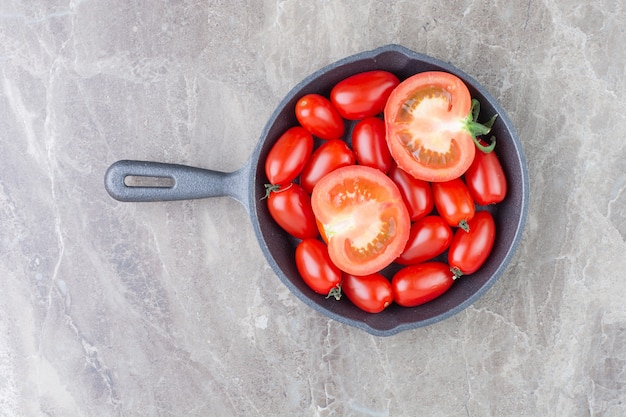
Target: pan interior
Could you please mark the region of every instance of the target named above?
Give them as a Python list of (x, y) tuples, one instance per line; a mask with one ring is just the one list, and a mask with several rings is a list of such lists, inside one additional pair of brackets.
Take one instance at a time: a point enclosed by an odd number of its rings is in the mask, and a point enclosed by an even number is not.
[[(360, 328), (374, 335), (388, 336), (400, 331), (432, 324), (463, 310), (489, 289), (505, 269), (517, 247), (525, 221), (528, 201), (528, 174), (520, 141), (506, 114), (493, 97), (471, 77), (462, 71), (448, 64), (396, 45), (391, 45), (349, 57), (328, 66), (312, 74), (292, 89), (279, 105), (268, 122), (252, 157), (250, 179), (253, 189), (250, 197), (251, 217), (264, 254), (277, 276), (296, 296), (308, 305), (323, 314), (338, 321)], [(508, 195), (504, 202), (488, 209), (493, 213), (496, 224), (497, 236), (493, 251), (488, 260), (478, 272), (457, 280), (450, 290), (435, 300), (418, 307), (406, 308), (394, 305), (377, 314), (367, 313), (357, 308), (344, 296), (339, 302), (317, 294), (308, 288), (299, 275), (295, 264), (294, 255), (298, 240), (290, 237), (272, 220), (264, 200), (266, 178), (264, 172), (264, 161), (276, 140), (289, 128), (298, 125), (294, 112), (295, 104), (300, 97), (309, 93), (318, 93), (328, 97), (331, 89), (338, 82), (351, 75), (370, 70), (385, 70), (393, 73), (402, 80), (416, 73), (427, 71), (445, 71), (455, 74), (465, 81), (473, 98), (477, 98), (481, 104), (481, 118), (486, 119), (495, 113), (499, 115), (492, 132), (497, 138), (496, 152), (502, 164), (509, 183)], [(384, 271), (389, 278), (398, 267), (393, 265)], [(347, 138), (352, 128), (351, 122), (346, 122)]]

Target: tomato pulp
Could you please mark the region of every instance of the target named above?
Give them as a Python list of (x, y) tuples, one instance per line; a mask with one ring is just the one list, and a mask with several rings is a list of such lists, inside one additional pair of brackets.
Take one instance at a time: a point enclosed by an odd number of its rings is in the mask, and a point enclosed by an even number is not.
[(490, 129), (476, 121), (472, 111), (472, 101), (469, 90), (461, 79), (450, 73), (434, 71), (417, 74), (408, 78), (393, 90), (385, 106), (384, 114), (387, 127), (387, 142), (392, 155), (399, 167), (416, 178), (432, 182), (447, 181), (461, 176), (474, 160), (476, 135), (488, 133)]
[(404, 248), (408, 239), (410, 228), (409, 214), (398, 189), (391, 179), (377, 169), (365, 166), (354, 165), (340, 168), (328, 174), (319, 181), (312, 191), (312, 208), (318, 223), (322, 229), (322, 234), (328, 242), (329, 254), (332, 260), (341, 270), (352, 275), (363, 276), (378, 272), (394, 261)]

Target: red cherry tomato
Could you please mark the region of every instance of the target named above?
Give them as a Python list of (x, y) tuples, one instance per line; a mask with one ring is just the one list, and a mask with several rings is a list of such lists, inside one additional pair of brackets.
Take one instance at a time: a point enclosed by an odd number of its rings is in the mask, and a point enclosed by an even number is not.
[(467, 231), (467, 222), (472, 219), (475, 213), (475, 207), (474, 202), (465, 183), (459, 178), (446, 182), (432, 183), (432, 187), (434, 203), (439, 215), (445, 219), (451, 227), (460, 227)]
[(267, 178), (271, 184), (280, 185), (284, 185), (293, 181), (300, 173), (311, 155), (314, 144), (312, 135), (305, 129), (301, 127), (292, 127), (285, 132), (276, 142), (272, 147), (265, 161), (265, 170)]
[(384, 113), (387, 129), (387, 139), (391, 154), (401, 168), (416, 178), (432, 182), (447, 181), (461, 176), (473, 162), (476, 146), (473, 139), (476, 135), (488, 132), (488, 128), (474, 121), (472, 113), (472, 101), (469, 90), (462, 80), (453, 74), (435, 71), (419, 73), (407, 79), (394, 89), (387, 102)]
[(352, 134), (352, 148), (356, 156), (357, 162), (362, 165), (380, 169), (383, 173), (387, 173), (392, 163), (392, 158), (386, 143), (385, 134), (385, 124), (383, 120), (375, 117), (371, 117), (360, 121), (355, 125)]
[(354, 165), (356, 160), (355, 156), (353, 152), (344, 141), (337, 139), (332, 139), (324, 142), (314, 151), (309, 160), (303, 169), (300, 178), (300, 184), (305, 191), (311, 193), (314, 187), (320, 179), (330, 172), (338, 168), (345, 166)]
[(434, 203), (430, 184), (425, 181), (417, 179), (412, 176), (393, 164), (388, 174), (389, 176), (399, 188), (410, 214), (411, 220), (415, 221), (431, 213), (434, 207)]
[(305, 239), (296, 246), (295, 258), (297, 270), (307, 285), (316, 293), (328, 296), (333, 296), (338, 300), (341, 295), (340, 285), (342, 280), (342, 272), (334, 265), (330, 259), (326, 245), (322, 242), (316, 239)]
[(451, 244), (453, 237), (453, 233), (450, 227), (445, 220), (438, 216), (432, 215), (420, 219), (412, 224), (408, 241), (402, 254), (396, 260), (397, 263), (405, 265), (416, 264), (430, 260), (443, 253)]
[(496, 233), (494, 220), (491, 214), (487, 211), (478, 211), (473, 218), (469, 222), (470, 231), (466, 232), (459, 230), (454, 235), (448, 254), (448, 262), (450, 266), (455, 269), (456, 273), (467, 274), (471, 274), (477, 271), (484, 263), (487, 259), (493, 247)]
[(358, 165), (354, 165), (337, 169), (323, 177), (314, 188), (311, 199), (314, 214), (324, 230), (323, 234), (328, 241), (329, 253), (332, 260), (342, 271), (359, 276), (367, 275), (380, 271), (394, 261), (406, 245), (410, 229), (410, 221), (408, 212), (397, 187), (387, 176), (377, 169)]
[(393, 302), (393, 297), (391, 284), (387, 278), (378, 272), (367, 276), (356, 276), (348, 274), (343, 274), (342, 292), (360, 309), (370, 313), (378, 313), (382, 311)]
[(506, 196), (507, 190), (507, 181), (503, 169), (497, 156), (494, 151), (485, 153), (477, 149), (473, 162), (465, 173), (465, 181), (472, 197), (477, 204), (482, 205), (494, 204), (503, 201)]
[(334, 139), (338, 139), (343, 136), (345, 127), (343, 119), (327, 98), (318, 94), (307, 94), (298, 100), (295, 107), (296, 117), (299, 123), (306, 129), (315, 136), (323, 140)]
[(447, 291), (452, 285), (456, 277), (447, 264), (433, 261), (404, 267), (395, 274), (392, 279), (392, 288), (394, 296), (394, 301), (398, 304), (405, 307), (412, 307), (420, 305), (430, 301), (438, 297)]
[(297, 184), (293, 183), (285, 187), (282, 187), (276, 191), (270, 191), (268, 199), (268, 208), (271, 216), (278, 224), (282, 228), (291, 235), (299, 239), (314, 238), (318, 236), (318, 229), (312, 209), (310, 196)]
[(380, 70), (374, 70), (353, 75), (338, 83), (332, 90), (330, 96), (331, 101), (342, 117), (349, 120), (358, 120), (377, 115), (382, 112), (389, 96), (394, 88), (399, 85), (399, 80), (394, 74)]

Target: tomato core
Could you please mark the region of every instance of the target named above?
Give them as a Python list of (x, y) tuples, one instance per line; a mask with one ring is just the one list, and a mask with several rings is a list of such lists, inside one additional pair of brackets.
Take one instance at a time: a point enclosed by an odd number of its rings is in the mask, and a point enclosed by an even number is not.
[(457, 76), (444, 72), (425, 72), (413, 76), (404, 81), (392, 92), (385, 109), (385, 117), (387, 124), (387, 141), (392, 155), (400, 167), (416, 178), (427, 181), (444, 181), (461, 176), (469, 166), (474, 158), (475, 148), (467, 123), (472, 121), (470, 92), (464, 84)]
[(384, 174), (377, 169), (364, 166), (352, 166), (337, 169), (323, 178), (313, 189), (312, 199), (313, 209), (317, 220), (323, 229), (323, 234), (328, 241), (330, 257), (339, 268), (348, 273), (355, 275), (366, 275), (379, 271), (391, 263), (401, 253), (408, 238), (410, 227), (410, 218), (397, 186)]

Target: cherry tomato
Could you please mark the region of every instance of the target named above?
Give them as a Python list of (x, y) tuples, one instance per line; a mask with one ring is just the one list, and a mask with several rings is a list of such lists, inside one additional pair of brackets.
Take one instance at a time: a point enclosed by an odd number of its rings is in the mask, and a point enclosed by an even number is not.
[(322, 143), (320, 147), (315, 150), (304, 167), (300, 177), (300, 184), (306, 192), (311, 193), (314, 187), (320, 179), (330, 172), (338, 168), (355, 164), (356, 160), (355, 156), (353, 152), (344, 141), (337, 139), (332, 139)]
[(296, 117), (299, 123), (306, 129), (315, 136), (323, 140), (334, 139), (338, 139), (343, 136), (345, 127), (343, 119), (327, 98), (318, 94), (307, 94), (298, 100), (295, 107)]
[(395, 302), (400, 305), (406, 307), (412, 307), (420, 305), (432, 300), (438, 297), (447, 291), (452, 285), (456, 278), (455, 274), (451, 272), (450, 268), (446, 263), (433, 261), (404, 267), (393, 276), (391, 282)]
[(326, 245), (322, 242), (316, 239), (305, 239), (296, 246), (295, 258), (297, 270), (307, 285), (316, 293), (328, 296), (333, 296), (338, 300), (341, 295), (340, 287), (342, 279), (342, 272), (334, 265), (330, 259)]
[(459, 178), (446, 182), (432, 183), (432, 187), (434, 203), (439, 215), (445, 219), (450, 226), (456, 227), (460, 227), (466, 231), (468, 230), (467, 223), (475, 215), (475, 207), (474, 202), (465, 183)]
[(355, 125), (352, 134), (352, 148), (356, 156), (357, 162), (362, 165), (380, 169), (383, 173), (387, 173), (392, 163), (392, 158), (386, 143), (385, 133), (385, 124), (383, 120), (375, 117), (371, 117), (360, 121)]
[(412, 176), (393, 164), (388, 174), (398, 187), (402, 195), (406, 205), (409, 211), (411, 220), (415, 221), (431, 213), (434, 207), (434, 203), (430, 184), (425, 181), (417, 179)]
[(401, 168), (418, 179), (434, 182), (446, 181), (459, 177), (467, 170), (474, 158), (475, 148), (474, 139), (476, 135), (486, 133), (490, 129), (474, 121), (472, 113), (472, 101), (469, 90), (462, 80), (453, 74), (435, 71), (419, 73), (407, 79), (394, 89), (387, 102), (384, 112), (387, 128), (387, 140), (392, 156)]
[(451, 244), (453, 237), (453, 233), (450, 227), (445, 220), (438, 216), (432, 215), (420, 219), (412, 224), (408, 241), (402, 254), (396, 260), (397, 263), (405, 265), (416, 264), (430, 260), (443, 253)]
[(497, 156), (494, 151), (485, 153), (477, 149), (473, 162), (465, 173), (465, 181), (472, 197), (477, 204), (482, 205), (494, 204), (503, 201), (506, 196), (507, 190), (507, 181), (503, 169)]
[(353, 75), (338, 83), (332, 90), (330, 96), (330, 100), (343, 118), (350, 120), (358, 120), (377, 115), (383, 111), (386, 102), (393, 89), (398, 86), (399, 80), (394, 74), (380, 70), (374, 70)]
[(314, 238), (318, 236), (318, 229), (312, 209), (310, 196), (298, 184), (292, 183), (289, 185), (281, 188), (276, 191), (270, 191), (268, 199), (268, 208), (271, 216), (278, 224), (282, 228), (291, 235), (299, 239)]
[(477, 271), (484, 263), (490, 254), (494, 244), (496, 231), (494, 219), (488, 211), (478, 211), (469, 223), (470, 231), (466, 232), (459, 230), (454, 235), (448, 254), (448, 264), (459, 273), (464, 274), (471, 274)]
[(410, 220), (408, 212), (397, 187), (387, 176), (377, 169), (358, 165), (354, 165), (337, 169), (323, 177), (314, 188), (311, 199), (314, 214), (323, 228), (328, 244), (330, 257), (341, 270), (353, 275), (362, 276), (378, 272), (395, 260), (405, 247), (410, 232)]
[(356, 276), (348, 274), (343, 274), (342, 292), (360, 309), (370, 313), (378, 313), (382, 311), (393, 302), (393, 297), (391, 284), (387, 278), (378, 272), (367, 276)]
[(314, 144), (312, 135), (305, 129), (299, 126), (288, 129), (276, 142), (272, 147), (265, 161), (265, 170), (267, 178), (271, 184), (280, 185), (290, 184), (300, 173), (311, 155)]

